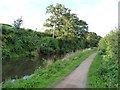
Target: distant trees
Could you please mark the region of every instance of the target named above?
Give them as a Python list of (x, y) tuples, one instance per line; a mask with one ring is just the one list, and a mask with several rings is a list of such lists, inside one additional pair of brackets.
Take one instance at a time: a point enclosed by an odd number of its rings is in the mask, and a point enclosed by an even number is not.
[(98, 45), (98, 43), (101, 38), (101, 36), (99, 36), (94, 32), (88, 32), (86, 35), (86, 39), (89, 46), (87, 47), (97, 47)]
[(14, 21), (13, 26), (17, 28), (18, 30), (23, 23), (22, 17), (21, 17), (19, 18), (18, 19)]

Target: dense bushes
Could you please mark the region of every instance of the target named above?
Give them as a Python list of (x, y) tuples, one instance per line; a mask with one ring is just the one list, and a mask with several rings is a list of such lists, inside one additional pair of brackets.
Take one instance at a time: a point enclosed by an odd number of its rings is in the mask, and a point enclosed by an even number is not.
[(118, 78), (118, 73), (119, 75), (118, 68), (118, 64), (119, 66), (118, 61), (119, 63), (118, 56), (119, 56), (118, 52), (120, 52), (118, 48), (118, 39), (119, 41), (118, 35), (120, 35), (120, 31), (116, 30), (112, 31), (110, 33), (100, 40), (99, 45), (99, 49), (98, 53), (93, 62), (90, 68), (88, 80), (89, 87), (100, 88), (118, 88), (118, 83), (119, 85)]
[(50, 37), (53, 36), (50, 34), (38, 32), (34, 31), (30, 29), (24, 29), (22, 28), (18, 29), (14, 27), (10, 26), (12, 25), (3, 24), (2, 27), (2, 57), (4, 63), (4, 61), (15, 60), (19, 60), (25, 58), (23, 59), (29, 60), (31, 58), (35, 59), (34, 58), (39, 55), (43, 57), (45, 56), (46, 57), (58, 55), (60, 56), (66, 54), (66, 53), (82, 49), (87, 48), (86, 45), (86, 39), (82, 37), (80, 38), (74, 38), (70, 39), (62, 38), (63, 39), (54, 38)]
[(59, 48), (58, 41), (55, 39), (51, 37), (45, 37), (43, 38), (42, 38), (39, 45), (41, 46), (39, 46), (40, 48), (40, 52), (45, 55), (50, 55), (48, 56), (53, 55), (59, 52)]
[(2, 27), (2, 54), (3, 58), (2, 56), (3, 61), (8, 60), (16, 60), (20, 58), (29, 58), (31, 56), (31, 52), (36, 50), (40, 41), (40, 39), (44, 37), (46, 37), (50, 36), (44, 33), (37, 32), (29, 29), (28, 30), (24, 29), (17, 29), (9, 25), (3, 24)]
[(65, 40), (59, 39), (59, 44), (60, 50), (59, 54), (64, 54), (70, 52), (72, 52), (74, 50), (75, 46), (72, 46), (76, 44), (73, 40)]
[(118, 33), (120, 33), (118, 30), (113, 30), (115, 31), (111, 31), (110, 33), (100, 40), (99, 45), (99, 49), (100, 53), (102, 56), (101, 64), (100, 65), (97, 73), (101, 76), (100, 79), (103, 80), (104, 80), (104, 85), (101, 87), (106, 87), (113, 88), (118, 87)]

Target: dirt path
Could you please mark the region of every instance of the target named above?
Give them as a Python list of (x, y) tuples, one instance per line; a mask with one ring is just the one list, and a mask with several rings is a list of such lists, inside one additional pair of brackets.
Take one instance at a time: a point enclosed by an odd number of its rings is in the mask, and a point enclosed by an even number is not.
[(57, 84), (55, 88), (86, 88), (87, 79), (87, 75), (89, 68), (90, 65), (96, 55), (96, 53), (95, 53), (91, 55), (77, 67), (74, 71), (69, 74), (71, 75), (68, 75), (68, 76), (63, 79), (65, 80), (62, 80), (58, 85)]

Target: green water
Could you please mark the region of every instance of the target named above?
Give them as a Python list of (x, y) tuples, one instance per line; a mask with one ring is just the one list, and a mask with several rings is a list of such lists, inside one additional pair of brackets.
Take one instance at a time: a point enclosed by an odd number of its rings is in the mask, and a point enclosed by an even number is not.
[(43, 66), (43, 61), (38, 59), (38, 60), (33, 61), (31, 60), (27, 60), (27, 61), (23, 59), (21, 60), (14, 61), (16, 60), (13, 61), (12, 59), (10, 62), (2, 63), (2, 81), (6, 80), (10, 78), (14, 79), (12, 78), (18, 78), (23, 77), (23, 76), (32, 74), (35, 70), (36, 69), (40, 66)]

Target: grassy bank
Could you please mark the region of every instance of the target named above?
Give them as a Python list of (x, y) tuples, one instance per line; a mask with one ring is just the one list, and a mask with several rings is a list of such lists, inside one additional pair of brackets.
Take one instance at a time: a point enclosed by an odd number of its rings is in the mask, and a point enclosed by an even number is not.
[(68, 57), (61, 60), (56, 61), (55, 63), (51, 65), (46, 68), (40, 68), (35, 71), (34, 74), (32, 74), (30, 78), (26, 80), (22, 79), (18, 79), (14, 82), (11, 82), (11, 80), (6, 81), (3, 85), (3, 88), (46, 88), (51, 87), (57, 83), (59, 81), (65, 77), (65, 75), (69, 74), (72, 71), (84, 60), (90, 55), (96, 51), (96, 49), (91, 49), (93, 50), (87, 50), (83, 52), (80, 51), (79, 53), (79, 51), (74, 53), (73, 55)]
[(105, 86), (105, 82), (102, 78), (101, 80), (101, 75), (99, 74), (99, 70), (102, 58), (102, 56), (98, 53), (94, 59), (94, 60), (91, 65), (89, 70), (88, 77), (88, 87), (91, 88), (104, 88)]

